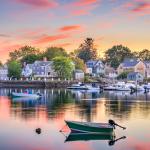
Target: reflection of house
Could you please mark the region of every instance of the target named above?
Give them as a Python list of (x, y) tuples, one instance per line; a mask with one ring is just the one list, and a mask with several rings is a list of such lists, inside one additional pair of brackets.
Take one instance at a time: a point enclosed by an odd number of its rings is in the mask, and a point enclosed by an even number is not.
[(142, 82), (144, 78), (144, 77), (141, 73), (135, 72), (130, 72), (129, 74), (128, 72), (127, 79), (133, 81), (137, 81)]
[(117, 76), (117, 71), (112, 67), (108, 65), (105, 65), (105, 77), (110, 78), (116, 78)]
[(86, 73), (96, 76), (98, 76), (104, 74), (105, 71), (104, 70), (105, 67), (102, 61), (100, 60), (91, 60), (87, 62), (86, 65), (87, 66)]
[(126, 59), (122, 62), (124, 63), (121, 63), (117, 69), (119, 75), (120, 74), (123, 72), (139, 72), (140, 73), (145, 77), (146, 66), (145, 65), (143, 62), (135, 58), (129, 58), (127, 59)]
[(0, 80), (8, 80), (9, 79), (8, 76), (8, 69), (7, 65), (3, 65), (5, 66), (0, 67)]
[(55, 77), (57, 76), (53, 69), (53, 63), (54, 62), (45, 60), (43, 61), (36, 61), (32, 64), (27, 64), (23, 70), (22, 74), (28, 76), (33, 75), (35, 77)]
[(146, 68), (146, 77), (149, 78), (150, 78), (150, 61), (144, 61)]
[(79, 70), (75, 70), (74, 72), (74, 76), (75, 80), (83, 80), (84, 78), (84, 72), (83, 71), (78, 69)]

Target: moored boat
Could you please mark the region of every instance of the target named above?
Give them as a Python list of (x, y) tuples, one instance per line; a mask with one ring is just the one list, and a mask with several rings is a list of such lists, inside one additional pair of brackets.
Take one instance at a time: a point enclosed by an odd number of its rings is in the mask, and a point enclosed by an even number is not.
[(72, 132), (81, 133), (95, 133), (108, 134), (112, 134), (114, 129), (114, 127), (107, 123), (97, 123), (85, 122), (69, 121), (65, 121), (68, 126), (71, 130)]
[(105, 135), (110, 134), (114, 134), (115, 125), (116, 126), (117, 126), (121, 128), (126, 129), (126, 128), (119, 125), (112, 120), (108, 120), (110, 121), (107, 123), (97, 123), (87, 122), (71, 121), (65, 121), (68, 126), (71, 130), (71, 132), (78, 133), (95, 133), (104, 134), (102, 135), (107, 134)]

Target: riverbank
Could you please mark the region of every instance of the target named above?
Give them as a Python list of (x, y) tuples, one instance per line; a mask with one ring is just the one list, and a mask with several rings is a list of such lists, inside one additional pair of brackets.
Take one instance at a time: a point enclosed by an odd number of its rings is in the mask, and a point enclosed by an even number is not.
[(30, 81), (14, 80), (8, 80), (10, 81), (6, 80), (8, 81), (1, 80), (0, 83), (0, 87), (3, 88), (1, 87), (10, 88), (20, 88), (18, 87), (25, 88), (65, 88), (75, 83), (77, 83), (77, 81)]

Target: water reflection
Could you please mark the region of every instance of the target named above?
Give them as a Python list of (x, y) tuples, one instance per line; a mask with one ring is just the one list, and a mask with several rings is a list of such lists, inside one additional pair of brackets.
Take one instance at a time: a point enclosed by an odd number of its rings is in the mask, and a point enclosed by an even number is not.
[[(2, 139), (0, 142), (0, 149), (12, 149), (18, 150), (20, 149), (24, 150), (25, 149), (40, 149), (44, 150), (53, 149), (57, 150), (62, 149), (85, 149), (96, 150), (100, 148), (104, 150), (110, 149), (109, 145), (104, 141), (95, 141), (95, 140), (83, 142), (79, 141), (74, 142), (64, 143), (65, 138), (58, 132), (64, 124), (64, 119), (73, 120), (85, 121), (100, 122), (105, 122), (110, 118), (114, 119), (117, 123), (123, 124), (127, 127), (126, 131), (117, 130), (116, 133), (118, 137), (125, 135), (127, 136), (127, 139), (116, 143), (111, 149), (124, 150), (127, 149), (136, 149), (136, 147), (140, 147), (141, 149), (147, 150), (147, 147), (150, 146), (150, 139), (149, 141), (150, 134), (146, 131), (149, 131), (150, 117), (150, 93), (146, 94), (140, 93), (136, 94), (132, 94), (125, 92), (109, 92), (101, 93), (81, 91), (70, 91), (62, 89), (62, 90), (31, 89), (33, 93), (40, 91), (44, 96), (40, 99), (36, 100), (30, 99), (11, 99), (9, 96), (12, 90), (16, 90), (20, 91), (25, 89), (0, 89), (0, 121), (1, 125), (0, 132), (0, 138)], [(41, 129), (41, 133), (39, 136), (36, 131), (39, 127)], [(67, 132), (69, 130), (66, 128)]]

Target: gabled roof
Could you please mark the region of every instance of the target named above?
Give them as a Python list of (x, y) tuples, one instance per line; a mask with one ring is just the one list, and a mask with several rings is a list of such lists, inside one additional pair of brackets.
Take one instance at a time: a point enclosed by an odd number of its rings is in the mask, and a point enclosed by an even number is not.
[(34, 65), (36, 64), (40, 66), (46, 66), (53, 63), (53, 61), (36, 61), (35, 60)]
[(90, 65), (91, 67), (91, 64), (93, 68), (99, 61), (102, 62), (101, 60), (90, 60), (86, 62), (86, 65), (89, 66)]
[(137, 64), (141, 61), (135, 58), (126, 58), (123, 62), (123, 64), (122, 62), (123, 67), (133, 67), (137, 65)]

